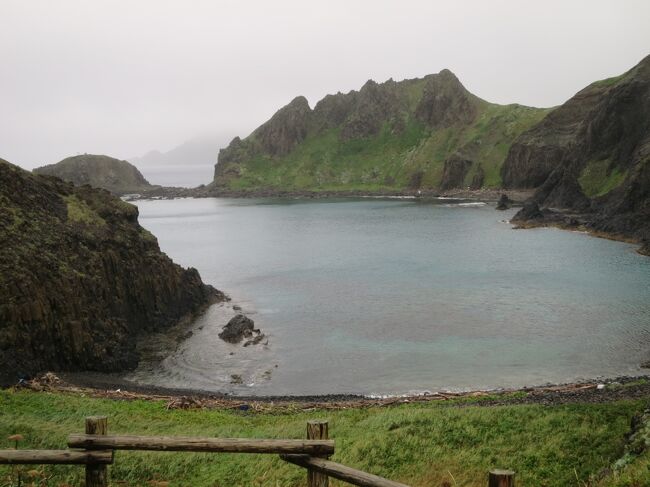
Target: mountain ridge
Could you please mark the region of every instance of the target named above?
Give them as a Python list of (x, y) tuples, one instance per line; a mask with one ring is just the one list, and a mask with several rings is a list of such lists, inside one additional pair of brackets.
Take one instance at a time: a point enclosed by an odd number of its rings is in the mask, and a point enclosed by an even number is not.
[(429, 189), (462, 185), (474, 181), (481, 186), (496, 187), (500, 185), (500, 167), (506, 148), (502, 146), (542, 117), (546, 110), (518, 105), (498, 105), (489, 103), (470, 93), (450, 70), (443, 70), (436, 74), (397, 82), (390, 79), (382, 83), (369, 80), (358, 90), (326, 96), (317, 102), (312, 110), (304, 97), (296, 97), (244, 139), (237, 137), (219, 153), (213, 184), (215, 188), (234, 190), (266, 189), (270, 188), (316, 190), (370, 190)]

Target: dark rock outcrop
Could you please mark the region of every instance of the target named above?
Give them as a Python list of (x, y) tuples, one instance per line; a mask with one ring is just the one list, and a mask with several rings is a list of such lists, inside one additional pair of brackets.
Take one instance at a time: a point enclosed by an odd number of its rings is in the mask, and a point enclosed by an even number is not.
[(416, 108), (415, 115), (417, 119), (432, 127), (448, 127), (458, 123), (466, 124), (472, 122), (478, 111), (479, 99), (467, 91), (454, 74), (446, 69), (435, 75), (430, 75), (425, 78), (426, 82), (423, 95)]
[(501, 195), (498, 202), (497, 203), (496, 209), (501, 211), (506, 210), (510, 208), (514, 202), (505, 194), (501, 194)]
[[(647, 242), (650, 238), (650, 55), (628, 72), (618, 77), (593, 83), (548, 115), (538, 124), (517, 138), (510, 149), (502, 170), (503, 183), (509, 188), (523, 188), (538, 187), (533, 200), (539, 207), (555, 209), (589, 215), (584, 224), (592, 230)], [(516, 217), (523, 220), (526, 215), (523, 209)]]
[(370, 79), (363, 86), (356, 97), (354, 107), (342, 125), (340, 136), (342, 141), (364, 138), (378, 134), (384, 123), (396, 121), (399, 116), (401, 106), (395, 83), (391, 80), (381, 85)]
[(230, 343), (239, 343), (245, 338), (252, 337), (254, 329), (254, 321), (242, 314), (237, 314), (226, 324), (218, 335), (221, 339)]
[(303, 96), (299, 96), (277, 112), (269, 121), (258, 128), (254, 133), (255, 140), (263, 152), (271, 156), (282, 156), (287, 154), (299, 143), (307, 136), (307, 128), (311, 112), (307, 99)]
[(0, 159), (0, 384), (12, 383), (19, 377), (45, 370), (70, 370), (117, 371), (133, 368), (138, 362), (136, 339), (140, 333), (162, 330), (190, 317), (221, 296), (215, 289), (203, 283), (196, 269), (184, 269), (172, 262), (159, 248), (156, 238), (139, 225), (137, 207), (121, 201), (106, 191), (85, 186), (79, 187), (56, 178), (32, 174)]
[(470, 184), (470, 190), (477, 190), (483, 187), (485, 179), (485, 173), (483, 167), (481, 163), (479, 163), (475, 173)]
[(55, 176), (79, 186), (87, 184), (93, 187), (105, 189), (117, 195), (142, 192), (153, 188), (136, 167), (129, 162), (102, 155), (85, 154), (67, 158), (57, 163), (36, 168), (33, 172), (39, 174)]
[(465, 178), (473, 163), (472, 160), (465, 158), (458, 154), (456, 154), (445, 160), (441, 186), (440, 184), (440, 189), (445, 190), (453, 188), (459, 188), (465, 186), (464, 182)]
[(523, 222), (543, 219), (544, 215), (540, 209), (539, 205), (533, 201), (527, 201), (523, 206), (523, 207), (512, 219), (513, 222)]

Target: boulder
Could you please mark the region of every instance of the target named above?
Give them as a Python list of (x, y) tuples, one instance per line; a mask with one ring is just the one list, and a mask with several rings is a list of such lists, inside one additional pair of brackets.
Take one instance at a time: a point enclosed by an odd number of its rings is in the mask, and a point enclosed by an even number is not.
[(497, 210), (506, 210), (512, 207), (513, 201), (504, 193), (503, 195), (502, 193), (496, 207)]
[(544, 215), (540, 209), (538, 204), (533, 201), (529, 201), (524, 204), (522, 209), (513, 217), (512, 221), (522, 221), (539, 220), (544, 219)]
[(218, 336), (223, 340), (230, 343), (237, 343), (242, 342), (243, 338), (252, 336), (254, 328), (254, 321), (242, 314), (237, 314), (223, 327), (222, 331)]

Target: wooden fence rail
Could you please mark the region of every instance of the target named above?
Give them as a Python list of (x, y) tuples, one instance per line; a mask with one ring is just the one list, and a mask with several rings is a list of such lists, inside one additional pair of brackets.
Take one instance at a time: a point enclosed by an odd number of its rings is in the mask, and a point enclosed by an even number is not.
[(113, 464), (113, 451), (85, 451), (63, 450), (0, 450), (0, 464), (75, 464), (79, 465), (96, 464)]
[[(362, 487), (409, 487), (402, 484), (328, 460), (335, 450), (335, 442), (328, 439), (328, 423), (324, 421), (310, 421), (307, 425), (307, 440), (287, 439), (263, 439), (215, 438), (108, 435), (108, 422), (105, 416), (86, 417), (85, 434), (70, 434), (67, 445), (78, 450), (0, 450), (0, 464), (71, 464), (86, 465), (86, 487), (108, 487), (107, 465), (112, 464), (115, 450), (139, 450), (162, 451), (279, 454), (281, 459), (307, 469), (307, 487), (327, 487), (331, 477)], [(496, 470), (489, 473), (489, 487), (514, 487), (514, 471)]]
[(201, 452), (240, 453), (286, 454), (309, 454), (314, 455), (334, 453), (335, 441), (319, 440), (261, 439), (217, 438), (183, 437), (143, 436), (110, 436), (71, 434), (68, 439), (68, 447), (73, 448), (82, 448), (92, 450), (102, 450), (106, 449), (123, 450), (168, 451)]
[(330, 477), (336, 478), (361, 487), (409, 487), (404, 484), (396, 482), (337, 463), (325, 459), (313, 457), (306, 455), (289, 455), (280, 455), (283, 460), (320, 473)]

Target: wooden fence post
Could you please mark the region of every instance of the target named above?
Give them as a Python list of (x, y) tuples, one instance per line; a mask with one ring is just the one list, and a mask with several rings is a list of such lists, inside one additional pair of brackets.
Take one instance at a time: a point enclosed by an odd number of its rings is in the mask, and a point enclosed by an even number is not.
[(515, 485), (514, 478), (515, 472), (508, 470), (493, 470), (489, 472), (489, 480), (488, 487), (514, 487)]
[[(328, 439), (328, 422), (316, 420), (314, 421), (308, 421), (307, 426), (307, 439), (314, 440), (320, 439), (327, 440)], [(329, 483), (327, 475), (308, 469), (307, 474), (307, 483), (308, 487), (328, 487)], [(323, 456), (327, 459), (327, 454)]]
[[(86, 487), (107, 487), (108, 485), (107, 465), (86, 465)], [(106, 435), (108, 423), (106, 416), (93, 416), (85, 418), (85, 433), (95, 435)]]

